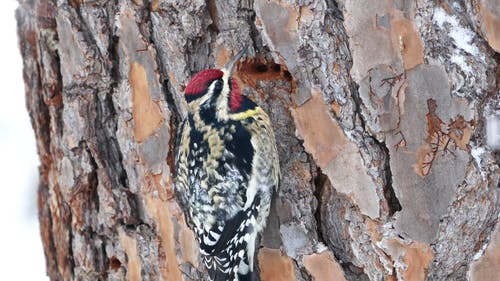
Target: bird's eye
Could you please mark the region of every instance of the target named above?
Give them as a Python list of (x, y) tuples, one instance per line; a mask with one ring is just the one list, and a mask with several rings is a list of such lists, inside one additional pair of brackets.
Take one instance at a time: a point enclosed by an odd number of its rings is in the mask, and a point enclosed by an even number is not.
[(222, 90), (223, 87), (222, 82), (221, 80), (216, 80), (215, 83), (214, 88), (214, 92), (218, 92)]
[(219, 79), (218, 79), (211, 82), (208, 87), (207, 92), (215, 96), (216, 96), (221, 92), (223, 85), (221, 80)]

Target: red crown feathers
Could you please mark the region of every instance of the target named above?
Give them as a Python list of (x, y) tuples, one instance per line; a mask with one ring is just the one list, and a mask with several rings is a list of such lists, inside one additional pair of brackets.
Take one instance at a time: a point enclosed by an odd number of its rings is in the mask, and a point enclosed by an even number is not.
[(220, 78), (223, 76), (223, 72), (221, 70), (217, 69), (207, 69), (209, 70), (204, 70), (196, 74), (191, 80), (187, 86), (185, 90), (185, 94), (188, 95), (195, 95), (200, 93), (205, 90), (208, 86), (209, 82)]

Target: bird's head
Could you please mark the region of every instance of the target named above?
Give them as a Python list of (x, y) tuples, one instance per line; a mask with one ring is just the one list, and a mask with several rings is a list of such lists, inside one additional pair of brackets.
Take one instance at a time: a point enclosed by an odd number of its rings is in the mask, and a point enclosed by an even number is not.
[(235, 79), (230, 76), (232, 72), (235, 64), (245, 53), (247, 48), (244, 48), (237, 53), (222, 69), (209, 69), (201, 71), (194, 76), (188, 84), (185, 90), (185, 98), (188, 104), (188, 110), (192, 112), (204, 108), (208, 109), (209, 108), (216, 110), (218, 118), (224, 118), (229, 113), (237, 111), (241, 105), (243, 99), (240, 93), (238, 85)]

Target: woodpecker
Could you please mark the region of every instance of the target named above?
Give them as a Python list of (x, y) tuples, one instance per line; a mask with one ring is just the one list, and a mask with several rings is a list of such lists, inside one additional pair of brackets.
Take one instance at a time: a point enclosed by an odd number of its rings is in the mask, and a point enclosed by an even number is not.
[(254, 262), (257, 236), (265, 227), (273, 193), (279, 186), (279, 162), (274, 134), (270, 120), (265, 111), (246, 96), (241, 95), (237, 82), (231, 75), (234, 65), (245, 54), (246, 48), (240, 51), (221, 69), (207, 69), (196, 74), (188, 84), (185, 90), (188, 112), (180, 127), (177, 144), (175, 188), (178, 200), (183, 205), (198, 241), (203, 260), (209, 274), (209, 280), (223, 281), (232, 280), (258, 280)]

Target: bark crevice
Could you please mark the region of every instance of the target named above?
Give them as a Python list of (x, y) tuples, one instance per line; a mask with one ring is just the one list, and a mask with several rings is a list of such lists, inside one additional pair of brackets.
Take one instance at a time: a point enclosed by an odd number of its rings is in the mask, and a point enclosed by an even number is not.
[(324, 203), (323, 198), (325, 186), (326, 181), (328, 181), (328, 177), (322, 173), (321, 169), (318, 167), (315, 173), (315, 177), (313, 179), (313, 185), (315, 188), (313, 194), (315, 197), (317, 202), (317, 206), (315, 210), (314, 215), (316, 222), (316, 229), (318, 241), (326, 245), (328, 245), (323, 237), (322, 226), (322, 222), (325, 220), (322, 217), (321, 211)]
[(383, 152), (383, 163), (381, 166), (384, 179), (383, 190), (384, 197), (388, 207), (388, 212), (389, 216), (393, 216), (397, 212), (402, 210), (402, 207), (396, 195), (395, 191), (393, 187), (392, 177), (393, 177), (391, 168), (390, 159), (390, 153), (385, 142), (380, 142), (374, 138), (373, 139), (375, 143)]

